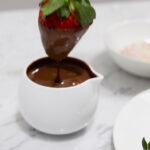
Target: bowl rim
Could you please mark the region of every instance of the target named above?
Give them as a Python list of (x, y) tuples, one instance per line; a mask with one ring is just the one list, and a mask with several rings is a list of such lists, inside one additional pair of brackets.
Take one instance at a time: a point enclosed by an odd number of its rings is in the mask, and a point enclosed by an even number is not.
[(150, 62), (146, 61), (141, 61), (135, 58), (130, 57), (125, 55), (120, 54), (119, 51), (117, 51), (111, 47), (110, 48), (110, 44), (107, 44), (110, 42), (108, 42), (109, 40), (108, 39), (109, 33), (118, 28), (122, 26), (128, 25), (131, 24), (136, 24), (134, 23), (139, 24), (149, 24), (150, 26), (150, 20), (146, 20), (136, 19), (134, 20), (127, 20), (113, 24), (111, 27), (109, 27), (105, 33), (104, 38), (105, 45), (107, 46), (109, 52), (111, 52), (115, 53), (118, 57), (122, 57), (122, 58), (130, 60), (128, 61), (133, 61), (133, 62), (142, 64), (146, 65), (150, 65)]

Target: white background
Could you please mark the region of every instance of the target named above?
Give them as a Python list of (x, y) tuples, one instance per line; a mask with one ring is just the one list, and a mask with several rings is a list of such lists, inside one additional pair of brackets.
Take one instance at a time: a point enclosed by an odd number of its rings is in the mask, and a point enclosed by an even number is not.
[[(37, 4), (42, 0), (0, 0), (0, 11), (14, 9), (12, 10), (17, 9), (22, 9), (31, 8), (35, 8), (39, 6)], [(90, 1), (97, 2), (109, 2), (124, 1), (135, 1), (133, 0), (92, 0)], [(143, 0), (139, 0), (137, 1), (141, 1)]]

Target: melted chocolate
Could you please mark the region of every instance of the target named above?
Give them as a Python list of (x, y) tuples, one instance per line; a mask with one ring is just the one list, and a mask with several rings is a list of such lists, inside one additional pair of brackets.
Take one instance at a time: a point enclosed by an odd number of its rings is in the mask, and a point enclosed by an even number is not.
[(91, 78), (97, 77), (96, 76), (91, 70), (88, 66), (88, 65), (81, 61), (77, 59), (68, 57), (61, 61), (60, 74), (60, 82), (57, 82), (57, 73), (58, 75), (57, 65), (56, 61), (53, 60), (47, 57), (38, 60), (32, 63), (27, 69), (27, 74), (30, 79), (34, 82), (41, 85), (50, 87), (61, 88), (66, 87), (75, 86)]
[(41, 35), (42, 42), (46, 52), (48, 56), (52, 59), (57, 60), (55, 61), (60, 61), (64, 59), (70, 52), (80, 39), (84, 33), (85, 33), (89, 26), (87, 27), (80, 27), (73, 29), (66, 29), (62, 30), (62, 29), (49, 28), (46, 26), (44, 26), (39, 20), (39, 27)]

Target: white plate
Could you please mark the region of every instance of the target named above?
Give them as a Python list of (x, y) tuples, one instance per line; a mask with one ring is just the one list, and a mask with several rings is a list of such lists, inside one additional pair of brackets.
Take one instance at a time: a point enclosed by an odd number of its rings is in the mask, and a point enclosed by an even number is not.
[(144, 137), (148, 140), (150, 140), (150, 90), (148, 90), (140, 94), (133, 98), (133, 100), (128, 103), (119, 115), (115, 125), (113, 135), (114, 141), (114, 145), (116, 150), (143, 150), (142, 147), (142, 138)]

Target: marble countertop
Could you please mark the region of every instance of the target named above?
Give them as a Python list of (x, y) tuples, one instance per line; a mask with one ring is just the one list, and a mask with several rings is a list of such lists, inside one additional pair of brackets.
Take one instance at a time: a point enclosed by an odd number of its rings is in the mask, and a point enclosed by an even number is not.
[(100, 96), (100, 102), (93, 123), (86, 129), (74, 134), (65, 136), (54, 136), (41, 133), (32, 128), (24, 121), (19, 112), (18, 105), (18, 91), (19, 83), (25, 64), (35, 59), (45, 55), (41, 42), (37, 24), (38, 9), (7, 11), (0, 12), (0, 150), (68, 150), (114, 150), (112, 139), (112, 131), (115, 120), (118, 114), (125, 104), (134, 96), (138, 93), (150, 87), (150, 80), (137, 77), (129, 74), (120, 69), (112, 60), (107, 53), (104, 43), (104, 34), (108, 27), (117, 22), (134, 19), (150, 19), (150, 2), (146, 1), (132, 2), (129, 1), (125, 2), (106, 3), (104, 2), (96, 4), (95, 7), (97, 10), (97, 19), (84, 37), (71, 54), (73, 56), (83, 59), (93, 66), (97, 71), (105, 76), (105, 78), (101, 85)]

